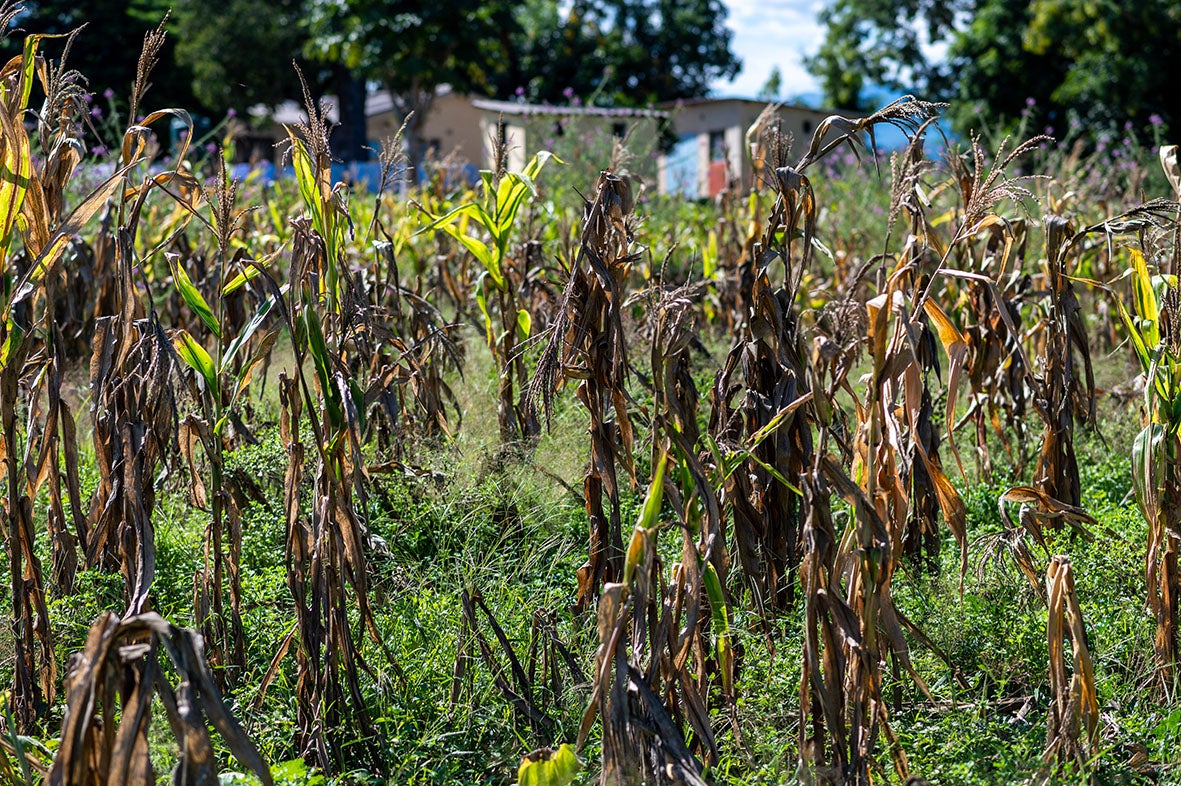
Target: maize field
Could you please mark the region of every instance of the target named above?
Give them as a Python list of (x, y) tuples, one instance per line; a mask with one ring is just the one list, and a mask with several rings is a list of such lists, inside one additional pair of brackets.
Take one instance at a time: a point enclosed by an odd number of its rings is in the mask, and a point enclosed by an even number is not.
[[(284, 148), (296, 177), (273, 184), (229, 176), (233, 137), (166, 150), (156, 136), (171, 121), (193, 128), (186, 110), (153, 106), (150, 77), (165, 33), (146, 38), (122, 136), (99, 169), (85, 142), (83, 78), (32, 34), (0, 72), (0, 450), (6, 593), (0, 604), (0, 783), (293, 783), (696, 784), (1155, 783), (1181, 779), (1178, 627), (1181, 592), (1181, 166), (1171, 145), (1118, 169), (1100, 152), (1046, 138), (943, 140), (938, 105), (905, 96), (864, 117), (830, 116), (808, 140), (786, 137), (767, 112), (746, 137), (758, 183), (703, 202), (663, 196), (631, 174), (623, 146), (595, 172), (571, 172), (558, 155), (539, 151), (521, 171), (486, 171), (470, 190), (436, 177), (411, 185), (391, 139), (372, 192), (333, 181), (325, 109), (310, 97)], [(888, 126), (909, 140), (891, 153), (874, 142)], [(548, 187), (557, 171), (578, 190)]]

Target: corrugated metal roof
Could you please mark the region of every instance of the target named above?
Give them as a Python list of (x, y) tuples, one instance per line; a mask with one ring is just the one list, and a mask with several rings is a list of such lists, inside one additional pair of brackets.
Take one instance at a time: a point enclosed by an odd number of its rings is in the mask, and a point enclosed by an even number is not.
[(827, 108), (819, 108), (803, 105), (771, 100), (733, 96), (707, 96), (682, 99), (661, 103), (661, 107), (668, 111), (673, 112), (680, 108), (694, 107), (703, 105), (727, 103), (738, 103), (751, 105), (766, 106), (770, 104), (777, 104), (783, 109), (826, 115), (838, 114), (856, 117), (862, 117), (864, 113), (847, 110), (835, 110)]
[[(469, 100), (474, 108), (514, 116), (584, 116), (634, 118), (639, 117), (668, 118), (670, 113), (662, 109), (531, 104), (474, 97)], [(290, 125), (308, 120), (302, 104), (288, 99), (272, 109), (261, 105), (251, 108), (250, 115), (263, 117), (269, 114), (273, 122)], [(366, 99), (365, 114), (370, 117), (394, 110), (393, 102), (388, 92), (383, 90), (368, 94)], [(327, 106), (327, 117), (332, 122), (338, 122), (338, 108), (335, 96), (329, 96), (322, 99)], [(448, 86), (443, 86), (436, 97), (441, 97), (452, 92)]]
[(667, 118), (670, 114), (664, 110), (637, 108), (557, 105), (530, 104), (489, 99), (473, 98), (471, 102), (473, 106), (479, 109), (507, 115), (524, 116), (578, 116)]

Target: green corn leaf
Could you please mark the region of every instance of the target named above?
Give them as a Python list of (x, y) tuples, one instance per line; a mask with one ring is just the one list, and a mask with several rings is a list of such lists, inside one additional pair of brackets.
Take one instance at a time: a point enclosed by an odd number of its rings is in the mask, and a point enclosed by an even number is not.
[(17, 348), (23, 339), (25, 331), (15, 322), (10, 319), (7, 322), (7, 334), (2, 346), (0, 346), (0, 371), (7, 367)]
[(312, 355), (329, 419), (333, 428), (339, 430), (344, 426), (343, 410), (338, 391), (332, 383), (331, 358), (323, 334), (319, 317), (314, 308), (306, 308), (303, 315), (307, 332), (308, 346)]
[(718, 249), (718, 242), (717, 231), (711, 229), (708, 236), (708, 240), (702, 254), (703, 264), (703, 278), (707, 279), (711, 279), (715, 277), (717, 271)]
[[(702, 575), (711, 607), (713, 628), (714, 630), (716, 651), (724, 682), (728, 683), (733, 672), (732, 665), (733, 654), (727, 604), (720, 579), (712, 563), (704, 560)], [(727, 683), (725, 687), (728, 693), (731, 688)]]
[(522, 172), (511, 172), (502, 177), (495, 195), (495, 231), (498, 247), (505, 250), (518, 213), (526, 198), (536, 194), (535, 181), (547, 162), (552, 159), (562, 164), (560, 159), (547, 151), (541, 151), (534, 155)]
[(497, 230), (501, 233), (511, 230), (517, 214), (526, 197), (536, 193), (533, 181), (520, 173), (512, 172), (506, 174), (501, 180), (496, 197), (496, 212), (495, 221)]
[(731, 470), (727, 469), (729, 464), (723, 451), (714, 438), (709, 433), (703, 433), (702, 439), (716, 468), (721, 472), (723, 479), (729, 476)]
[(455, 222), (458, 218), (465, 217), (478, 223), (487, 229), (494, 226), (494, 222), (481, 205), (474, 203), (466, 203), (456, 207), (444, 214), (436, 216), (420, 204), (412, 203), (432, 221), (428, 225), (418, 230), (415, 234), (421, 234), (431, 231), (435, 231)]
[(298, 139), (292, 130), (288, 129), (292, 145), (291, 152), (293, 169), (304, 205), (311, 213), (314, 227), (327, 240), (324, 224), (324, 204), (312, 157), (302, 140)]
[(649, 538), (658, 524), (663, 495), (663, 484), (667, 460), (667, 456), (662, 456), (651, 483), (642, 509), (640, 518), (634, 530), (627, 550), (623, 572), (622, 584), (626, 587), (630, 586), (635, 571), (643, 560)]
[(767, 463), (761, 460), (752, 452), (747, 452), (744, 457), (749, 459), (761, 467), (780, 483), (797, 495), (803, 496), (802, 492), (798, 487), (787, 480), (778, 469)]
[[(497, 253), (500, 248), (497, 237), (495, 220), (480, 205), (473, 203), (465, 203), (440, 216), (435, 216), (420, 205), (416, 204), (419, 210), (432, 219), (430, 223), (415, 234), (421, 234), (428, 231), (444, 230), (474, 255), (491, 277), (498, 289), (503, 289), (504, 285), (501, 261), (504, 253)], [(481, 226), (493, 236), (493, 246), (488, 244), (455, 225), (456, 220), (465, 217)]]
[(348, 383), (354, 411), (356, 413), (358, 429), (360, 433), (365, 433), (367, 426), (367, 419), (365, 403), (365, 392), (356, 378), (351, 378)]
[(504, 281), (501, 269), (500, 256), (494, 250), (478, 239), (464, 233), (457, 227), (453, 225), (445, 225), (444, 230), (474, 255), (486, 271), (498, 289), (503, 289)]
[(658, 522), (663, 498), (663, 485), (666, 472), (667, 456), (662, 454), (653, 477), (642, 509), (641, 516), (638, 527), (649, 530), (655, 528)]
[(565, 165), (564, 161), (549, 151), (542, 150), (537, 152), (526, 166), (521, 174), (533, 181), (537, 179), (541, 171), (545, 166), (551, 160), (560, 165)]
[(172, 269), (174, 282), (179, 292), (189, 307), (215, 336), (221, 338), (221, 327), (212, 309), (199, 290), (192, 282), (184, 268), (180, 265), (179, 254), (168, 252), (166, 256)]
[(20, 94), (14, 115), (22, 112), (27, 108), (34, 82), (36, 63), (36, 53), (40, 40), (45, 37), (64, 37), (60, 35), (49, 36), (39, 35), (31, 35), (26, 38), (22, 54), (21, 73), (19, 84)]
[(211, 357), (201, 344), (197, 342), (189, 332), (180, 328), (176, 333), (174, 343), (178, 354), (184, 362), (196, 371), (203, 378), (210, 393), (216, 398), (218, 393), (218, 375), (213, 361)]
[(1139, 506), (1146, 519), (1153, 521), (1156, 517), (1156, 511), (1150, 510), (1149, 497), (1150, 490), (1155, 494), (1160, 487), (1166, 457), (1161, 454), (1165, 436), (1165, 428), (1161, 424), (1153, 423), (1144, 428), (1134, 440), (1132, 448), (1132, 458), (1131, 465), (1135, 495)]
[(1117, 311), (1129, 334), (1133, 349), (1145, 373), (1149, 370), (1153, 362), (1153, 355), (1146, 343), (1138, 322), (1128, 311), (1120, 299), (1113, 294), (1113, 299), (1117, 307)]
[(484, 320), (486, 342), (490, 348), (493, 344), (493, 329), (491, 316), (488, 309), (487, 298), (485, 291), (485, 281), (490, 275), (487, 271), (478, 277), (476, 283), (476, 295), (477, 303)]
[(30, 147), (27, 134), (22, 124), (13, 122), (4, 112), (0, 110), (0, 134), (3, 138), (3, 148), (0, 152), (0, 251), (7, 249), (12, 229), (22, 208), (32, 170)]
[[(13, 120), (20, 117), (27, 106), (34, 81), (36, 61), (36, 49), (44, 35), (31, 35), (26, 37), (23, 50), (18, 88), (20, 92), (9, 112), (0, 112), (3, 123), (0, 132), (3, 137), (3, 151), (0, 155), (0, 250), (7, 248), (12, 227), (21, 209), (31, 173), (31, 161), (29, 140), (23, 124)], [(6, 103), (8, 96), (1, 96)]]
[(221, 368), (222, 372), (229, 370), (234, 359), (243, 346), (247, 343), (264, 321), (276, 302), (274, 297), (270, 297), (260, 306), (251, 320), (237, 337), (231, 343), (223, 355)]
[(260, 266), (266, 263), (274, 255), (272, 254), (257, 262), (247, 262), (246, 267), (223, 286), (222, 293), (223, 297), (232, 294), (259, 275), (260, 273)]
[(753, 435), (749, 438), (749, 449), (752, 450), (757, 447), (779, 428), (786, 416), (793, 411), (791, 407), (785, 407)]
[(713, 622), (715, 630), (719, 636), (729, 636), (729, 625), (726, 601), (719, 577), (712, 563), (706, 561), (703, 565), (703, 577), (708, 596), (712, 609)]
[(1169, 415), (1167, 420), (1172, 434), (1181, 434), (1181, 395), (1178, 395), (1178, 391), (1174, 388), (1170, 388), (1169, 407)]

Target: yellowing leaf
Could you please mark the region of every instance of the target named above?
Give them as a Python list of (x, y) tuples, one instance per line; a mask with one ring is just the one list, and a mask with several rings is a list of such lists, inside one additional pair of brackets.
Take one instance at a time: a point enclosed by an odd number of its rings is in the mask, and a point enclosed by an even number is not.
[(1132, 253), (1132, 279), (1135, 311), (1141, 322), (1143, 339), (1148, 348), (1153, 349), (1160, 343), (1159, 320), (1159, 312), (1150, 274), (1143, 253), (1134, 249)]
[(538, 749), (524, 757), (518, 771), (518, 786), (565, 786), (571, 782), (582, 769), (582, 764), (569, 744), (563, 743), (556, 752), (548, 748)]

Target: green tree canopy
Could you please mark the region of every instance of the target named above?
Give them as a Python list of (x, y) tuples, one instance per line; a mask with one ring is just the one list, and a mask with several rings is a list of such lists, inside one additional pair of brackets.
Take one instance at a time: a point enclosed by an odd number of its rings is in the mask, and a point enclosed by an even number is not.
[(429, 108), (437, 87), (446, 84), (461, 92), (488, 90), (495, 82), (495, 77), (510, 68), (514, 36), (519, 29), (511, 3), (476, 0), (434, 0), (425, 3), (414, 0), (310, 0), (306, 20), (310, 34), (308, 54), (327, 63), (339, 63), (370, 80), (380, 82), (389, 91), (396, 112), (404, 117), (414, 113), (405, 131), (412, 161), (420, 160), (423, 150), (419, 127)]
[(521, 61), (514, 74), (526, 74), (527, 81), (512, 83), (513, 73), (505, 74), (499, 85), (505, 93), (521, 87), (529, 100), (557, 102), (568, 100), (571, 94), (617, 105), (640, 105), (706, 95), (712, 81), (735, 76), (742, 65), (730, 48), (732, 33), (725, 25), (726, 9), (720, 0), (576, 0), (567, 7), (549, 0), (535, 0), (524, 4), (518, 16), (523, 34), (514, 54)]
[[(1171, 0), (1143, 0), (1133, 3), (1104, 0), (837, 0), (821, 14), (828, 31), (819, 52), (808, 61), (811, 71), (820, 78), (829, 104), (865, 109), (866, 88), (873, 85), (916, 93), (925, 98), (952, 102), (949, 114), (960, 132), (987, 123), (1010, 127), (1021, 121), (1062, 130), (1071, 117), (1083, 128), (1103, 129), (1129, 122), (1138, 129), (1181, 122), (1181, 97), (1169, 82), (1181, 66), (1181, 6)], [(947, 58), (932, 62), (924, 55), (923, 41), (946, 45)]]
[[(197, 114), (219, 115), (229, 109), (301, 97), (292, 61), (301, 61), (314, 91), (340, 94), (342, 127), (333, 138), (348, 138), (338, 152), (351, 159), (361, 150), (365, 85), (377, 83), (389, 90), (397, 112), (423, 119), (438, 86), (504, 98), (516, 95), (532, 101), (564, 103), (576, 96), (603, 104), (640, 105), (706, 94), (713, 80), (735, 76), (740, 65), (730, 48), (731, 32), (725, 27), (726, 11), (721, 0), (431, 0), (28, 0), (18, 23), (30, 32), (66, 33), (86, 23), (71, 52), (70, 63), (87, 77), (92, 93), (109, 89), (124, 97), (130, 90), (143, 37), (172, 7), (168, 41), (153, 76), (152, 104), (182, 106)], [(412, 122), (407, 131), (413, 157), (417, 157), (417, 126)]]
[(782, 72), (776, 64), (771, 70), (766, 81), (760, 90), (758, 96), (759, 98), (774, 101), (778, 99), (782, 91)]
[[(74, 41), (69, 54), (69, 65), (81, 71), (91, 92), (100, 95), (108, 90), (124, 101), (130, 94), (138, 59), (146, 34), (158, 26), (171, 6), (169, 0), (31, 0), (23, 3), (23, 10), (16, 20), (18, 26), (29, 33), (66, 34), (86, 24)], [(151, 107), (179, 106), (188, 108), (194, 105), (191, 75), (174, 65), (175, 37), (169, 37), (160, 55), (160, 66), (152, 73), (149, 98)]]
[(946, 63), (929, 62), (924, 55), (922, 43), (945, 41), (953, 32), (956, 21), (974, 0), (834, 0), (821, 11), (819, 19), (827, 30), (817, 54), (805, 60), (810, 71), (820, 79), (827, 104), (846, 109), (869, 110), (867, 89), (875, 85), (913, 91), (930, 100), (946, 94), (952, 82)]
[(176, 39), (176, 59), (191, 75), (194, 95), (205, 109), (220, 113), (232, 108), (242, 109), (259, 103), (271, 105), (300, 95), (300, 89), (292, 61), (301, 59), (308, 36), (301, 23), (305, 0), (176, 0), (174, 5), (172, 32)]
[[(398, 112), (423, 117), (438, 86), (446, 84), (456, 90), (505, 97), (516, 94), (533, 101), (565, 102), (575, 95), (617, 105), (638, 105), (705, 94), (712, 79), (733, 76), (740, 66), (730, 49), (730, 37), (721, 0), (575, 0), (568, 8), (554, 0), (530, 0), (522, 4), (505, 0), (439, 0), (429, 3), (405, 0), (310, 0), (308, 21), (311, 37), (309, 52), (328, 61), (342, 62), (388, 88)], [(417, 124), (413, 119), (406, 129), (413, 159), (418, 153)]]

